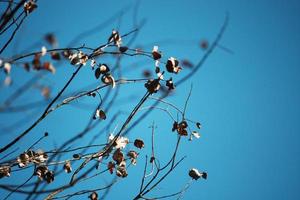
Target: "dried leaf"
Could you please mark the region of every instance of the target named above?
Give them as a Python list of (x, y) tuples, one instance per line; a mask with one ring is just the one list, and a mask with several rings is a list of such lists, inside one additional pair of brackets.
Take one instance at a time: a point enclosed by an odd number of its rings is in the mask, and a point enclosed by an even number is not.
[(41, 51), (41, 56), (45, 56), (47, 53), (47, 48), (44, 46), (42, 46)]
[(106, 118), (106, 115), (104, 111), (99, 109), (97, 109), (95, 114), (94, 119), (99, 118), (103, 120), (107, 119)]
[(152, 55), (154, 60), (158, 60), (162, 57), (161, 52), (158, 51), (158, 46), (154, 46), (152, 51)]
[(134, 142), (134, 146), (140, 149), (144, 148), (144, 144), (143, 140), (139, 139), (136, 139)]
[(47, 70), (54, 74), (55, 74), (56, 70), (54, 66), (49, 62), (44, 62), (43, 67), (43, 69)]
[(50, 88), (48, 87), (43, 87), (41, 91), (41, 95), (46, 99), (49, 99), (50, 95)]
[(117, 148), (124, 149), (129, 142), (129, 139), (125, 137), (120, 137), (116, 140), (115, 144), (116, 142), (115, 148)]
[(198, 180), (200, 178), (207, 179), (207, 174), (206, 172), (202, 172), (202, 173), (197, 170), (198, 169), (192, 168), (189, 172), (189, 176), (193, 178), (191, 179)]
[(100, 68), (97, 68), (95, 71), (95, 75), (96, 79), (100, 79), (99, 78), (101, 74)]
[(198, 139), (200, 138), (200, 134), (196, 131), (192, 131), (192, 136), (193, 136)]
[(116, 149), (114, 153), (112, 158), (113, 158), (114, 161), (118, 164), (120, 164), (124, 159), (124, 155), (121, 150), (122, 149)]
[(201, 49), (206, 50), (207, 50), (209, 46), (209, 42), (208, 41), (204, 39), (204, 40), (201, 41), (200, 44)]
[(118, 166), (116, 171), (116, 175), (123, 178), (126, 177), (127, 177), (128, 173), (127, 175), (126, 164), (126, 162), (124, 161), (122, 161), (119, 166)]
[(51, 58), (54, 60), (60, 60), (61, 58), (59, 53), (57, 52), (51, 52)]
[(95, 191), (93, 192), (89, 195), (90, 200), (98, 200), (98, 195)]
[(174, 84), (173, 83), (172, 78), (170, 78), (170, 79), (166, 81), (166, 85), (168, 88), (168, 90), (174, 90), (175, 88)]
[(182, 66), (189, 68), (193, 68), (194, 64), (193, 66), (193, 62), (192, 64), (189, 60), (185, 59), (183, 60), (182, 61)]
[(26, 153), (22, 153), (22, 155), (21, 153), (17, 159), (18, 165), (20, 168), (26, 167), (29, 162), (30, 162), (30, 158), (28, 154)]
[(23, 6), (25, 12), (28, 14), (34, 11), (37, 7), (37, 6), (34, 0), (30, 0), (26, 2), (25, 2)]
[(160, 84), (158, 79), (153, 79), (155, 80), (148, 80), (145, 84), (145, 86), (150, 94), (157, 93), (155, 92), (159, 91), (161, 85)]
[(201, 127), (201, 123), (199, 122), (197, 122), (196, 125), (199, 130)]
[(104, 74), (101, 78), (102, 82), (108, 85), (112, 85), (112, 88), (114, 88), (116, 84), (114, 79), (112, 75), (108, 73)]
[(46, 180), (48, 184), (54, 181), (54, 172), (53, 171), (49, 171), (45, 173), (47, 174), (44, 175), (44, 179)]
[(113, 30), (111, 35), (110, 36), (108, 40), (109, 43), (114, 42), (115, 45), (119, 47), (121, 46), (122, 42), (121, 36), (119, 35), (118, 31), (114, 30)]
[(44, 165), (38, 165), (40, 166), (36, 167), (35, 171), (35, 175), (38, 176), (39, 179), (42, 180), (43, 180), (43, 179), (45, 175), (48, 171), (48, 167)]
[(28, 72), (30, 71), (30, 64), (26, 62), (27, 63), (23, 63), (25, 64), (23, 65), (25, 70)]
[(57, 39), (56, 38), (54, 34), (53, 33), (50, 33), (46, 34), (44, 38), (45, 38), (45, 39), (50, 45), (54, 47), (58, 45)]
[(6, 76), (4, 81), (4, 85), (7, 86), (13, 85), (12, 84), (12, 80), (10, 76)]
[(70, 161), (66, 161), (66, 162), (63, 167), (63, 169), (64, 169), (66, 173), (71, 173), (72, 171), (71, 162)]
[(42, 69), (41, 68), (40, 55), (41, 54), (35, 54), (34, 58), (32, 62), (33, 66), (33, 69), (38, 70)]
[[(94, 67), (96, 64), (96, 63), (95, 59), (91, 59), (91, 67), (94, 68)], [(97, 79), (98, 79), (98, 78), (97, 77)]]
[(11, 70), (11, 64), (7, 62), (5, 63), (4, 64), (4, 71), (7, 75), (10, 74)]
[(110, 161), (107, 166), (108, 169), (111, 174), (113, 173), (115, 167), (115, 163), (112, 161)]
[(147, 70), (144, 70), (143, 72), (143, 76), (147, 78), (151, 77), (152, 73), (151, 75), (151, 71)]
[(121, 53), (125, 53), (128, 49), (129, 48), (125, 46), (121, 46), (120, 48), (119, 46), (119, 50)]
[(9, 166), (0, 166), (0, 179), (4, 177), (9, 177), (11, 172), (11, 167)]
[(134, 165), (136, 165), (136, 160), (138, 156), (138, 153), (136, 151), (132, 150), (128, 152), (127, 155), (131, 160), (131, 163)]
[(182, 68), (179, 66), (177, 65), (179, 64), (178, 60), (173, 57), (170, 57), (167, 62), (166, 64), (166, 68), (168, 72), (177, 74), (178, 73), (180, 72)]

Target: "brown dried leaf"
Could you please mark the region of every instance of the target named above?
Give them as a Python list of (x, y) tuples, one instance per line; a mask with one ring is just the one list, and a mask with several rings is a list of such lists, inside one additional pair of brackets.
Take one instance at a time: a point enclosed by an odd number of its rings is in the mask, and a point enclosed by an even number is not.
[(144, 148), (144, 144), (143, 140), (139, 139), (136, 139), (134, 142), (134, 146), (140, 149)]
[(113, 160), (116, 161), (117, 164), (120, 164), (124, 159), (124, 155), (120, 149), (116, 149), (113, 155)]
[(10, 176), (11, 168), (10, 166), (0, 166), (0, 179), (4, 177), (9, 177)]
[(64, 169), (66, 173), (71, 173), (72, 171), (71, 162), (70, 161), (66, 161), (66, 162), (63, 167), (63, 169)]
[(111, 174), (112, 174), (115, 167), (115, 163), (112, 161), (110, 161), (107, 166), (108, 169)]
[(98, 195), (95, 191), (93, 192), (89, 195), (90, 200), (98, 200)]

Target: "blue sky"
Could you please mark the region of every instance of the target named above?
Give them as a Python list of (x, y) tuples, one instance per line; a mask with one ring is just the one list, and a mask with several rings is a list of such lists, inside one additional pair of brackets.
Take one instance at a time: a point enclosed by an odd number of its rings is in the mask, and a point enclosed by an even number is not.
[[(146, 23), (140, 31), (134, 46), (141, 46), (146, 49), (152, 50), (153, 45), (158, 45), (166, 57), (172, 56), (182, 59), (188, 59), (195, 64), (204, 53), (199, 47), (199, 41), (204, 38), (211, 42), (216, 36), (224, 20), (227, 11), (230, 16), (229, 24), (220, 45), (232, 49), (233, 55), (217, 47), (204, 65), (189, 81), (177, 88), (176, 94), (168, 100), (182, 108), (192, 82), (193, 92), (187, 109), (188, 117), (202, 122), (201, 138), (192, 142), (185, 140), (180, 148), (180, 156), (187, 155), (187, 159), (181, 165), (159, 188), (152, 192), (154, 196), (176, 192), (189, 180), (187, 173), (190, 168), (195, 167), (208, 172), (208, 180), (194, 182), (183, 198), (186, 199), (299, 199), (298, 185), (300, 162), (299, 155), (300, 151), (299, 120), (300, 85), (299, 81), (300, 47), (299, 1), (268, 0), (260, 1), (205, 1), (201, 0), (187, 1), (172, 0), (158, 1), (140, 1), (138, 16), (139, 20), (146, 19)], [(38, 9), (30, 16), (17, 36), (16, 40), (7, 51), (4, 56), (8, 56), (17, 49), (24, 49), (40, 39), (46, 32), (55, 32), (61, 46), (67, 45), (73, 36), (97, 25), (125, 7), (124, 15), (120, 21), (114, 21), (103, 29), (79, 41), (77, 45), (85, 44), (94, 47), (105, 42), (113, 28), (118, 28), (122, 34), (132, 30), (132, 17), (135, 1), (44, 1), (40, 0)], [(54, 142), (58, 144), (75, 132), (82, 129), (87, 121), (91, 111), (76, 109), (70, 106), (56, 112), (34, 129), (31, 137), (26, 137), (25, 141), (20, 143), (21, 148), (28, 144), (46, 130), (50, 133), (49, 141), (40, 144), (50, 148)], [(169, 150), (174, 147), (176, 137), (170, 130), (171, 125), (167, 117), (159, 112), (153, 112), (151, 116), (142, 122), (130, 133), (129, 138), (142, 137), (149, 145), (150, 131), (147, 127), (154, 121), (157, 125), (157, 148), (162, 160), (167, 159)], [(146, 149), (139, 160), (139, 165), (130, 169), (128, 177), (111, 190), (109, 199), (120, 197), (128, 200), (137, 192), (143, 167), (145, 153), (149, 153), (151, 149)], [(59, 89), (75, 69), (69, 66), (64, 66), (53, 76), (49, 75), (44, 81), (49, 81)], [(94, 79), (90, 70), (84, 69), (67, 91), (93, 83)], [(153, 63), (137, 58), (124, 59), (124, 67), (133, 66), (139, 62), (152, 70)], [(122, 106), (129, 112), (142, 94), (143, 86), (138, 84), (136, 98)], [(23, 71), (17, 69), (12, 76), (17, 86), (29, 78), (22, 76)], [(2, 115), (0, 120), (7, 124), (20, 115)], [(81, 187), (98, 186), (109, 180), (107, 175), (104, 180), (97, 180)], [(3, 135), (2, 145), (18, 132)], [(15, 103), (29, 102), (33, 97), (25, 96)], [(9, 89), (2, 89), (1, 100), (9, 93)], [(115, 124), (120, 126), (127, 116), (122, 116)], [(132, 69), (126, 76), (135, 77), (136, 70)], [(132, 88), (124, 86), (124, 91), (130, 92)], [(87, 143), (90, 138), (82, 138), (82, 143)], [(27, 128), (26, 124), (18, 130)]]

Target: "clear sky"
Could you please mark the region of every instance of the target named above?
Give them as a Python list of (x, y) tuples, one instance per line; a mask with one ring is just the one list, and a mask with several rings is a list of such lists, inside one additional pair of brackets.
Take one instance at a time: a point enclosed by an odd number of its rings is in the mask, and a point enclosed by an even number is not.
[[(189, 179), (187, 173), (190, 168), (195, 167), (208, 172), (208, 179), (195, 181), (185, 194), (184, 199), (204, 199), (208, 200), (231, 199), (273, 199), (300, 199), (299, 191), (300, 167), (300, 130), (299, 125), (300, 105), (300, 69), (300, 2), (296, 0), (231, 0), (225, 1), (207, 0), (162, 0), (148, 1), (140, 1), (137, 17), (139, 21), (146, 19), (146, 23), (141, 30), (133, 46), (141, 46), (146, 49), (152, 50), (153, 45), (158, 45), (166, 57), (172, 56), (182, 59), (188, 59), (195, 64), (204, 53), (199, 47), (199, 41), (204, 38), (211, 42), (216, 36), (228, 11), (230, 18), (229, 24), (220, 45), (229, 49), (234, 53), (229, 53), (221, 48), (216, 49), (201, 69), (189, 80), (178, 88), (174, 96), (168, 100), (182, 108), (192, 82), (193, 92), (187, 110), (189, 118), (202, 122), (201, 139), (190, 142), (185, 140), (180, 148), (180, 156), (187, 155), (186, 159), (162, 185), (153, 192), (153, 197), (178, 191)], [(132, 30), (132, 16), (135, 0), (123, 1), (66, 1), (58, 0), (46, 1), (40, 0), (38, 9), (29, 17), (18, 34), (16, 40), (5, 54), (9, 55), (17, 49), (24, 49), (41, 38), (46, 32), (55, 32), (61, 47), (68, 44), (74, 36), (99, 24), (120, 10), (126, 8), (120, 21), (113, 21), (102, 30), (84, 38), (75, 45), (85, 44), (94, 47), (105, 42), (113, 28), (117, 28), (122, 34)], [(33, 131), (32, 140), (39, 137), (38, 133), (49, 131), (50, 136), (49, 141), (40, 144), (51, 147), (53, 142), (58, 143), (75, 132), (83, 128), (91, 112), (67, 107), (50, 116)], [(157, 148), (162, 160), (170, 156), (169, 150), (174, 147), (176, 138), (170, 130), (171, 124), (166, 116), (158, 112), (154, 112), (130, 133), (129, 138), (142, 137), (150, 147), (150, 131), (147, 127), (154, 121), (157, 125)], [(130, 199), (138, 190), (143, 167), (145, 153), (149, 153), (151, 149), (147, 148), (138, 161), (138, 166), (130, 168), (128, 178), (119, 183), (112, 190), (108, 199)], [(59, 68), (55, 76), (48, 76), (45, 81), (53, 82), (54, 86), (59, 88), (68, 78), (74, 69), (68, 66)], [(71, 86), (70, 90), (88, 85), (94, 82), (92, 73), (86, 69)], [(124, 105), (129, 112), (143, 93), (137, 92), (134, 99)], [(22, 76), (22, 71), (16, 71), (13, 77), (18, 85), (29, 78)], [(14, 133), (5, 134), (0, 141), (1, 146), (19, 131)], [(107, 175), (106, 180), (94, 180), (89, 186), (100, 186), (109, 180)], [(138, 59), (132, 58), (124, 60), (124, 66), (140, 62)], [(1, 121), (7, 123), (13, 120), (11, 115), (1, 115)], [(136, 69), (128, 67), (131, 71), (125, 76), (134, 77)], [(121, 124), (126, 116), (122, 116), (114, 125)], [(2, 100), (8, 92), (5, 88), (1, 93)], [(87, 143), (90, 138), (82, 138), (82, 143)], [(151, 62), (141, 62), (144, 65), (152, 66)], [(30, 101), (28, 96), (18, 101)], [(126, 86), (123, 91), (131, 91), (131, 88)], [(20, 148), (28, 143), (21, 141)], [(139, 85), (136, 91), (142, 91)], [(26, 128), (26, 124), (18, 130)]]

